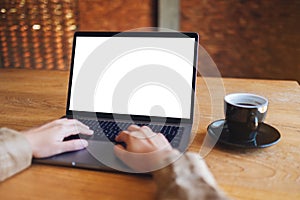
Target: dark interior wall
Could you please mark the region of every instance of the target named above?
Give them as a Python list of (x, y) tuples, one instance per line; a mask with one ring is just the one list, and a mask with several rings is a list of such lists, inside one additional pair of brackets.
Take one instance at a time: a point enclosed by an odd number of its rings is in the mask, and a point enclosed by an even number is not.
[(128, 30), (143, 27), (156, 26), (156, 20), (157, 0), (65, 0), (61, 1), (57, 0), (32, 0), (28, 1), (12, 0), (0, 0), (0, 68), (22, 68), (45, 69), (53, 69), (68, 70), (70, 67), (70, 59), (72, 47), (73, 33), (78, 30), (118, 31)]
[(110, 31), (125, 31), (138, 28), (145, 27), (151, 27), (156, 25), (156, 0), (85, 0), (81, 1), (78, 1), (79, 7), (79, 30), (87, 30)]
[[(223, 76), (228, 77), (265, 78), (276, 79), (292, 79), (300, 81), (300, 36), (299, 31), (300, 11), (300, 1), (296, 0), (217, 0), (212, 1), (208, 0), (181, 0), (181, 25), (180, 29), (183, 31), (194, 31), (199, 33), (201, 37), (201, 45), (207, 50), (214, 60)], [(86, 0), (84, 1), (78, 1), (79, 7), (79, 30), (103, 30), (110, 31), (114, 30), (121, 31), (144, 27), (157, 26), (157, 0)]]
[[(300, 28), (299, 24), (300, 18), (300, 0), (180, 0), (181, 18), (181, 31), (194, 31), (199, 33), (201, 37), (201, 44), (210, 54), (224, 77), (238, 77), (284, 79), (294, 79), (300, 81)], [(71, 54), (72, 35), (75, 30), (122, 31), (143, 27), (157, 27), (157, 18), (158, 0), (82, 0), (46, 1), (42, 0), (34, 1), (22, 1), (0, 0), (0, 67), (38, 68), (53, 69), (69, 69), (69, 58)]]
[(222, 75), (228, 77), (239, 77), (281, 79), (294, 79), (300, 81), (300, 1), (296, 0), (228, 0), (224, 1), (216, 0), (212, 1), (206, 0), (181, 0), (181, 30), (188, 31), (195, 31), (199, 33), (201, 37), (201, 44), (209, 53), (217, 65)]

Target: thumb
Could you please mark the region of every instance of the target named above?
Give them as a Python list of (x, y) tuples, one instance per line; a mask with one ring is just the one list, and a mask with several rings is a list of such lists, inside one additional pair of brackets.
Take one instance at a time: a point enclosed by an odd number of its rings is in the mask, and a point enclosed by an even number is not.
[(123, 160), (126, 153), (126, 151), (124, 147), (122, 145), (118, 144), (114, 146), (114, 152), (116, 156), (122, 160)]
[(74, 139), (76, 140), (71, 140), (63, 142), (61, 142), (59, 146), (61, 147), (59, 148), (61, 152), (60, 153), (72, 151), (83, 149), (87, 147), (88, 146), (88, 142), (86, 140), (82, 139)]

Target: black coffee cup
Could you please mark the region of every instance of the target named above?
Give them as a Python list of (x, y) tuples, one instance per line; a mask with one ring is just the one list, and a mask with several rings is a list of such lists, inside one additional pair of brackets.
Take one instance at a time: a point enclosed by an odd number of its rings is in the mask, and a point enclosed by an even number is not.
[(229, 135), (232, 140), (243, 142), (250, 142), (254, 140), (256, 136), (260, 126), (264, 119), (266, 115), (268, 107), (268, 100), (261, 96), (253, 94), (247, 93), (234, 93), (225, 96), (224, 101), (224, 106), (225, 118), (226, 124), (230, 134)]

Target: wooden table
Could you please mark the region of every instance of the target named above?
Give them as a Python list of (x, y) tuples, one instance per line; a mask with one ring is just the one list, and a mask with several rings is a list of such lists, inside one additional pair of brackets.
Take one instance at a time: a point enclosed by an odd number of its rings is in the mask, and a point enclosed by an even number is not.
[[(284, 81), (233, 79), (223, 79), (225, 93), (240, 92), (251, 92), (268, 97), (270, 104), (268, 114), (265, 121), (278, 129), (282, 137), (278, 144), (269, 148), (253, 150), (240, 150), (215, 147), (205, 158), (219, 185), (229, 196), (235, 199), (300, 199), (300, 88), (296, 81)], [(127, 175), (80, 169), (33, 164), (31, 167), (0, 184), (0, 199), (135, 199), (154, 199), (156, 191), (155, 185), (151, 177)], [(65, 111), (68, 77), (68, 72), (60, 71), (49, 71), (14, 69), (0, 69), (0, 125), (20, 130), (45, 123), (58, 118), (63, 115)], [(198, 77), (197, 90), (198, 106), (200, 111), (196, 116), (200, 122), (198, 127), (194, 128), (195, 136), (189, 150), (198, 152), (206, 134), (206, 129), (210, 122), (223, 116), (223, 102), (224, 90), (217, 87), (217, 82), (222, 83), (220, 79), (211, 78), (203, 79)], [(208, 83), (211, 95), (204, 82)]]

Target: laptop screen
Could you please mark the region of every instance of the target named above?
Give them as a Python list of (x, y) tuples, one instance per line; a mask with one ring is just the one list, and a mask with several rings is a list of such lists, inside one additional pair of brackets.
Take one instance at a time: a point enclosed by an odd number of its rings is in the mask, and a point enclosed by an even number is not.
[(147, 116), (190, 119), (193, 107), (195, 67), (197, 49), (197, 33), (190, 37), (184, 34), (150, 33), (125, 33), (127, 34), (97, 33), (90, 34), (83, 32), (77, 32), (74, 37), (71, 74), (70, 79), (70, 87), (68, 103), (70, 111), (82, 111), (87, 112), (128, 115)]

